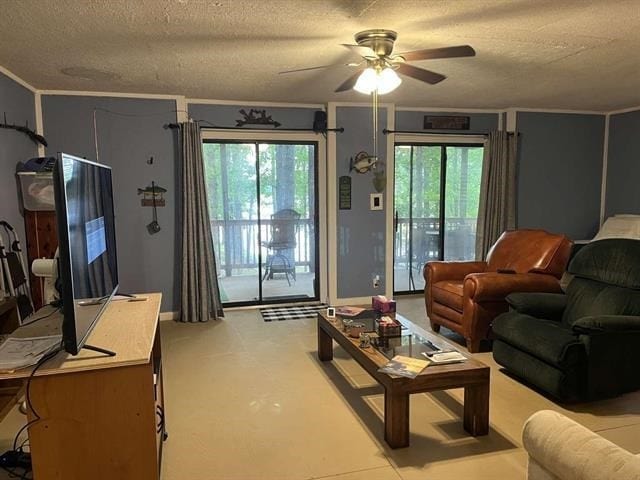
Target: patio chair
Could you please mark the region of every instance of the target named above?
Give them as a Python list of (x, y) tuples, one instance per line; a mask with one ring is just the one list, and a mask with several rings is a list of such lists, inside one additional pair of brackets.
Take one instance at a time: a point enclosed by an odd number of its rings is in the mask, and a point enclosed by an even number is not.
[(271, 215), (271, 237), (269, 241), (262, 242), (262, 246), (266, 247), (270, 252), (268, 255), (264, 273), (262, 280), (273, 279), (273, 275), (277, 273), (284, 273), (290, 287), (291, 285), (290, 277), (296, 280), (295, 265), (295, 260), (292, 261), (289, 256), (297, 244), (296, 237), (300, 215), (299, 213), (292, 209), (283, 209)]

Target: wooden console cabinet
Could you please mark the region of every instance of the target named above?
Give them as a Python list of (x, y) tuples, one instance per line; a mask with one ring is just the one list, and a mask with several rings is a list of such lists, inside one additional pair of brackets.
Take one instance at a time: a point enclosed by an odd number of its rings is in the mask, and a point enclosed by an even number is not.
[[(41, 419), (29, 427), (29, 439), (35, 480), (113, 480), (159, 480), (163, 442), (166, 437), (162, 375), (162, 360), (159, 324), (160, 294), (144, 294), (149, 300), (142, 302), (114, 301), (109, 304), (86, 343), (115, 351), (115, 358), (83, 349), (76, 357), (62, 352), (41, 367), (31, 381), (30, 392), (31, 404)], [(17, 330), (13, 335), (23, 337), (55, 333), (60, 328), (61, 318), (53, 314), (51, 318)], [(0, 375), (0, 379), (25, 378), (31, 373), (27, 371)], [(29, 422), (36, 418), (30, 409), (28, 416)]]

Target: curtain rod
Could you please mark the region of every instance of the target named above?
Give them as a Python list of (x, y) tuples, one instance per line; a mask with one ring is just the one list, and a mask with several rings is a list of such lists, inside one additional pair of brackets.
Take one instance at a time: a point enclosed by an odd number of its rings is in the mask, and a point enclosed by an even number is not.
[[(336, 128), (316, 129), (310, 128), (276, 128), (272, 129), (256, 128), (213, 126), (205, 126), (201, 129), (208, 130), (236, 130), (241, 131), (264, 132), (271, 132), (275, 131), (284, 132), (309, 132), (322, 133), (331, 132), (344, 133), (344, 127)], [(174, 123), (165, 124), (165, 128), (172, 129), (178, 129), (180, 124)]]
[[(463, 132), (455, 131), (437, 132), (423, 131), (401, 130), (397, 130), (383, 129), (383, 134), (396, 134), (394, 133), (403, 134), (407, 134), (430, 135), (440, 135), (445, 134), (469, 136), (488, 136), (488, 133), (484, 132)], [(506, 132), (510, 135), (520, 135), (519, 132)]]

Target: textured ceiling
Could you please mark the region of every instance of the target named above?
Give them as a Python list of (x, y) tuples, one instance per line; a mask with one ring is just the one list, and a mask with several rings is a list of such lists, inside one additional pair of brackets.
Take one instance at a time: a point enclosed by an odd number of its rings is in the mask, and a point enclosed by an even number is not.
[(389, 0), (252, 0), (48, 0), (0, 0), (0, 64), (39, 89), (180, 94), (192, 98), (231, 99), (289, 102), (365, 101), (366, 97), (353, 91), (337, 94), (332, 92), (351, 72), (348, 66), (279, 76), (277, 71), (356, 60), (340, 43), (353, 43), (353, 33), (372, 27), (397, 30), (396, 52), (469, 43), (478, 51), (475, 58), (423, 61), (415, 64), (449, 76), (443, 83), (432, 86), (407, 78), (397, 90), (382, 99), (404, 106), (487, 108), (523, 107), (606, 111), (640, 105), (640, 0), (433, 0), (413, 1)]

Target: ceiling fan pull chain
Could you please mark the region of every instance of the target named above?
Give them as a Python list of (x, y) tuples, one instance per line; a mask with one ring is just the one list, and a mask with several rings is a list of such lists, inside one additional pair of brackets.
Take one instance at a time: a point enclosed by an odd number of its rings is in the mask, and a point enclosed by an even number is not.
[(377, 143), (378, 121), (378, 92), (376, 88), (372, 93), (373, 97), (372, 108), (373, 106), (373, 113), (372, 111), (373, 117), (373, 157), (377, 160), (378, 156), (377, 153), (378, 147)]

